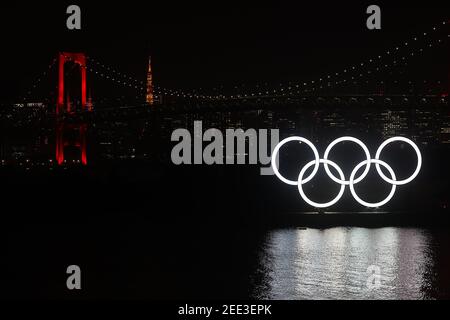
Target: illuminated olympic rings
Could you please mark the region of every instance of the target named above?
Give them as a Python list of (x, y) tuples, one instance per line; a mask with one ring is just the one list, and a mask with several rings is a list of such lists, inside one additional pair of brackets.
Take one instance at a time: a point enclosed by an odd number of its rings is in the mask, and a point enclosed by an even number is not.
[[(326, 149), (322, 160), (317, 150), (313, 143), (302, 137), (290, 137), (283, 140), (273, 149), (271, 165), (275, 174), (282, 182), (290, 185), (297, 186), (302, 199), (310, 205), (317, 208), (327, 208), (337, 203), (341, 199), (347, 184), (354, 199), (363, 206), (374, 208), (383, 206), (391, 200), (395, 193), (397, 186), (407, 184), (416, 178), (420, 171), (422, 164), (422, 156), (420, 151), (416, 144), (409, 139), (402, 137), (393, 137), (383, 142), (379, 147), (375, 155), (375, 159), (372, 159), (369, 151), (365, 144), (357, 138), (346, 136), (337, 139), (330, 143)], [(293, 141), (297, 141), (305, 143), (313, 152), (314, 159), (305, 165), (301, 170), (297, 180), (291, 180), (287, 179), (281, 175), (277, 166), (277, 157), (282, 146)], [(392, 168), (385, 162), (379, 159), (384, 148), (389, 144), (394, 142), (403, 142), (409, 144), (414, 150), (417, 156), (417, 166), (414, 172), (409, 178), (402, 180), (397, 180), (396, 176)], [(311, 200), (305, 195), (302, 186), (312, 180), (318, 171), (320, 164), (324, 165), (325, 171), (330, 179), (341, 185), (338, 195), (332, 200), (326, 203), (318, 203)], [(379, 175), (383, 180), (392, 185), (389, 195), (382, 201), (375, 203), (370, 203), (363, 200), (358, 196), (355, 190), (354, 185), (360, 182), (366, 177), (370, 170), (371, 164), (375, 164), (375, 167)], [(357, 165), (352, 171), (350, 175), (349, 180), (345, 180), (344, 174), (341, 168), (335, 163), (328, 159), (330, 153), (333, 147), (338, 144), (345, 141), (352, 142), (360, 146), (364, 152), (366, 159)], [(339, 178), (334, 175), (330, 170), (329, 165), (337, 171)], [(307, 170), (313, 166), (312, 172), (306, 178), (304, 176)], [(384, 167), (388, 171), (390, 178), (385, 175), (380, 166)], [(355, 176), (362, 167), (364, 167), (362, 174), (358, 177)]]

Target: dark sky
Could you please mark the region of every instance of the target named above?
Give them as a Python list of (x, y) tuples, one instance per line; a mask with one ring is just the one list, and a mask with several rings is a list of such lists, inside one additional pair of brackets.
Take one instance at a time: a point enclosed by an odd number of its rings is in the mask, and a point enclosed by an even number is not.
[[(206, 4), (193, 1), (159, 3), (141, 0), (137, 1), (104, 2), (54, 1), (29, 4), (25, 2), (1, 3), (0, 31), (2, 39), (2, 99), (9, 99), (21, 93), (30, 81), (44, 69), (59, 50), (83, 51), (107, 64), (144, 80), (147, 56), (151, 53), (153, 60), (155, 83), (164, 86), (183, 88), (249, 83), (286, 81), (307, 78), (325, 70), (335, 70), (353, 61), (359, 61), (372, 54), (378, 54), (380, 48), (387, 48), (401, 39), (448, 19), (449, 6), (443, 3), (421, 2), (376, 2), (382, 8), (382, 31), (369, 31), (366, 27), (366, 8), (373, 2), (359, 1), (352, 4), (348, 1), (298, 1), (294, 4), (268, 3), (249, 3), (226, 1), (211, 1)], [(66, 7), (70, 4), (79, 4), (82, 10), (82, 31), (70, 31), (66, 29)]]

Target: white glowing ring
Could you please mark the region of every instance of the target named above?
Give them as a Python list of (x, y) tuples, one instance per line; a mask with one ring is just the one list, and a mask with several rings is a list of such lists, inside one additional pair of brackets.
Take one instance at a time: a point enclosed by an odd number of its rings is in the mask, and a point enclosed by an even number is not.
[[(305, 202), (314, 207), (319, 208), (324, 208), (329, 207), (337, 203), (341, 198), (345, 190), (345, 184), (341, 184), (340, 190), (338, 194), (334, 199), (329, 202), (325, 203), (318, 203), (311, 200), (306, 196), (304, 192), (302, 187), (303, 181), (302, 179), (307, 169), (317, 162), (313, 160), (304, 166), (300, 172), (298, 179), (298, 188), (300, 195)], [(320, 159), (319, 162), (325, 164), (333, 166), (338, 172), (342, 180), (344, 180), (344, 174), (339, 166), (335, 163), (329, 160), (324, 159)]]
[(366, 160), (357, 165), (353, 170), (350, 176), (350, 183), (349, 187), (352, 195), (357, 202), (364, 206), (372, 208), (380, 207), (384, 205), (390, 201), (393, 197), (395, 193), (396, 189), (396, 184), (392, 184), (391, 192), (389, 194), (385, 199), (377, 203), (370, 203), (363, 200), (357, 195), (354, 189), (354, 178), (358, 170), (368, 162), (370, 163), (374, 163), (379, 166), (380, 165), (384, 166), (389, 172), (393, 180), (396, 181), (396, 177), (394, 172), (392, 168), (388, 164), (383, 161), (376, 159), (371, 159), (370, 161)]
[[(367, 147), (363, 142), (356, 138), (347, 136), (346, 137), (342, 137), (335, 140), (329, 144), (325, 151), (323, 159), (328, 160), (328, 157), (331, 150), (335, 145), (341, 142), (348, 141), (353, 142), (359, 145), (363, 150), (366, 156), (367, 164), (365, 169), (361, 176), (354, 180), (354, 185), (360, 182), (366, 177), (369, 172), (370, 168), (370, 160), (371, 158), (370, 153)], [(324, 164), (325, 170), (328, 176), (335, 182), (340, 184), (349, 185), (351, 181), (346, 181), (345, 178), (337, 179), (332, 173), (329, 168), (326, 162)]]
[(272, 154), (272, 158), (271, 163), (273, 170), (276, 176), (282, 181), (287, 184), (292, 185), (297, 185), (298, 181), (289, 180), (283, 177), (279, 172), (276, 162), (277, 155), (281, 147), (285, 144), (292, 141), (298, 141), (303, 142), (309, 146), (312, 150), (314, 154), (315, 159), (314, 161), (315, 165), (312, 172), (308, 177), (303, 180), (303, 183), (307, 183), (314, 177), (318, 170), (320, 165), (319, 160), (319, 155), (317, 150), (313, 143), (306, 139), (302, 137), (290, 137), (281, 141), (275, 148)]
[(394, 142), (399, 141), (407, 143), (412, 146), (412, 147), (416, 153), (417, 157), (417, 165), (416, 169), (412, 175), (407, 179), (402, 180), (398, 181), (389, 178), (385, 176), (380, 167), (378, 163), (375, 163), (377, 171), (383, 180), (391, 184), (396, 185), (403, 185), (408, 183), (415, 179), (421, 169), (422, 163), (422, 157), (419, 149), (415, 143), (409, 139), (402, 137), (394, 137), (387, 140), (381, 144), (376, 153), (375, 158), (377, 160), (379, 160), (380, 155), (383, 149), (390, 143)]

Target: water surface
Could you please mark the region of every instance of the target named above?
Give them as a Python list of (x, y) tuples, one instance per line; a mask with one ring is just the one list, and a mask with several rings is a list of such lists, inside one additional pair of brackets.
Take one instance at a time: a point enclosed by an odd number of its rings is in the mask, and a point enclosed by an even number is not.
[[(255, 288), (255, 294), (258, 298), (271, 299), (424, 299), (448, 297), (448, 276), (450, 272), (448, 266), (450, 256), (448, 237), (440, 233), (421, 229), (405, 228), (385, 228), (375, 229), (338, 227), (324, 230), (314, 229), (282, 229), (269, 232), (260, 253), (262, 278), (260, 285)], [(441, 263), (448, 267), (442, 267)]]

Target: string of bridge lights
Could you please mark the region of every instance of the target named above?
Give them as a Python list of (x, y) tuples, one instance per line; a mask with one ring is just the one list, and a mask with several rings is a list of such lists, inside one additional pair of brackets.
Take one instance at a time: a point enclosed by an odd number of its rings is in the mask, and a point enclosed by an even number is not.
[(27, 91), (25, 95), (21, 100), (25, 102), (30, 96), (34, 89), (41, 83), (42, 79), (48, 75), (52, 69), (56, 64), (57, 60), (57, 58), (54, 58), (43, 72), (37, 77), (35, 79), (29, 90)]
[[(425, 46), (396, 58), (396, 54), (401, 55), (401, 48), (411, 48), (410, 43), (414, 43), (423, 38), (427, 39), (433, 32), (437, 32), (440, 26), (444, 26), (448, 23), (444, 21), (440, 24), (431, 28), (431, 32), (425, 32), (420, 35), (413, 36), (410, 41), (405, 41), (402, 45), (398, 45), (387, 51), (383, 54), (371, 58), (357, 64), (344, 69), (340, 72), (330, 74), (305, 82), (295, 84), (289, 83), (287, 85), (281, 84), (279, 89), (267, 89), (264, 91), (254, 92), (250, 94), (246, 93), (237, 94), (229, 96), (229, 98), (247, 98), (277, 94), (285, 96), (292, 94), (294, 91), (298, 94), (313, 92), (320, 89), (333, 87), (340, 84), (352, 83), (356, 84), (366, 77), (381, 71), (392, 67), (399, 66), (403, 63), (407, 65), (409, 59), (422, 53), (427, 49), (432, 48), (437, 45), (441, 44), (445, 41), (440, 39), (426, 43)], [(386, 60), (386, 58), (391, 58), (392, 62), (388, 63), (384, 62), (381, 66), (372, 67), (374, 63), (379, 63)], [(260, 85), (256, 85), (256, 88), (260, 89)], [(379, 84), (383, 84), (382, 80)], [(235, 86), (236, 89), (240, 86)]]
[(107, 71), (115, 74), (115, 76), (111, 76), (109, 77), (115, 81), (119, 81), (115, 79), (122, 78), (124, 83), (133, 83), (133, 85), (137, 88), (145, 88), (145, 81), (139, 80), (131, 76), (121, 72), (112, 67), (106, 65), (98, 61), (94, 58), (91, 56), (87, 56), (87, 60), (88, 59), (90, 63), (94, 63), (95, 65), (104, 69), (105, 70), (102, 74), (106, 74)]
[[(134, 88), (141, 91), (145, 93), (147, 89), (145, 81), (138, 80), (117, 70), (98, 61), (92, 57), (88, 57), (89, 61), (94, 63), (97, 67), (103, 68), (103, 71), (97, 70), (91, 67), (90, 71), (108, 80), (113, 81), (126, 87)], [(174, 89), (164, 88), (158, 86), (154, 86), (155, 95), (165, 95), (172, 96), (195, 97), (193, 96), (200, 97), (200, 95), (190, 95)], [(113, 73), (115, 75), (108, 75), (107, 72)]]
[[(208, 95), (197, 93), (196, 91), (188, 92), (179, 90), (164, 88), (156, 86), (154, 87), (156, 95), (163, 95), (181, 98), (191, 98), (212, 100), (235, 99), (261, 97), (275, 94), (285, 96), (296, 94), (305, 94), (327, 88), (332, 88), (338, 85), (344, 85), (350, 83), (357, 84), (380, 71), (394, 67), (408, 64), (408, 60), (422, 53), (427, 49), (443, 43), (443, 39), (427, 42), (426, 45), (416, 50), (411, 50), (406, 54), (402, 54), (401, 49), (407, 48), (411, 48), (410, 43), (415, 43), (423, 38), (425, 39), (439, 30), (439, 26), (444, 26), (448, 23), (444, 21), (439, 25), (432, 27), (430, 32), (424, 32), (419, 35), (413, 36), (409, 41), (405, 41), (382, 54), (376, 56), (344, 69), (339, 72), (330, 73), (312, 80), (295, 84), (290, 83), (286, 84), (280, 84), (280, 88), (276, 89), (269, 89), (266, 84), (266, 89), (261, 91), (261, 85), (256, 85), (256, 90), (251, 93), (238, 93), (230, 95), (221, 94), (217, 95)], [(110, 72), (116, 73), (116, 76), (105, 76), (106, 72), (93, 71), (107, 79), (115, 81), (122, 85), (145, 91), (146, 89), (145, 82), (136, 79), (102, 63), (90, 57), (90, 61)], [(234, 86), (235, 90), (244, 86)], [(217, 92), (217, 87), (212, 89)], [(392, 62), (386, 62), (390, 58)], [(384, 80), (378, 83), (383, 84)], [(117, 79), (120, 76), (122, 80)]]
[[(141, 88), (137, 85), (130, 83), (125, 82), (127, 81), (122, 81), (111, 76), (109, 76), (103, 72), (93, 69), (95, 68), (89, 67), (86, 69), (94, 75), (96, 75), (104, 79), (119, 85), (121, 85), (126, 88), (131, 88), (138, 89)], [(136, 96), (137, 99), (139, 99), (143, 97), (140, 97)]]
[(126, 87), (138, 89), (142, 89), (143, 88), (139, 86), (129, 82), (124, 81), (113, 76), (109, 76), (109, 75), (103, 72), (96, 70), (92, 67), (88, 67), (87, 70), (91, 72), (93, 74), (95, 74), (107, 80), (109, 80), (118, 84), (124, 85)]
[[(330, 74), (325, 77), (294, 85), (290, 83), (285, 88), (285, 85), (281, 84), (279, 89), (266, 90), (265, 92), (260, 92), (248, 94), (237, 94), (231, 97), (241, 98), (276, 94), (280, 94), (286, 96), (296, 90), (297, 94), (312, 92), (325, 87), (329, 88), (340, 84), (344, 84), (352, 82), (355, 84), (359, 82), (363, 78), (370, 76), (385, 69), (388, 69), (396, 66), (407, 65), (409, 59), (419, 55), (427, 49), (432, 48), (444, 42), (445, 41), (441, 39), (429, 42), (423, 47), (405, 54), (398, 58), (391, 58), (394, 60), (389, 63), (384, 62), (381, 66), (371, 67), (368, 66), (376, 61), (383, 61), (384, 56), (380, 54), (378, 60), (372, 59), (374, 58), (368, 60), (369, 64), (363, 62), (358, 65), (349, 68), (340, 73), (338, 72), (333, 75)], [(386, 51), (386, 56), (394, 57), (394, 54), (399, 51), (400, 47), (396, 47), (393, 55), (390, 50)], [(408, 42), (405, 42), (405, 46), (408, 46)], [(357, 74), (350, 77), (348, 76), (353, 74)], [(334, 78), (340, 76), (341, 77), (336, 79)], [(436, 26), (433, 30), (437, 30)], [(412, 39), (418, 39), (417, 37)], [(362, 70), (361, 68), (366, 68)]]
[[(364, 70), (359, 70), (359, 73), (355, 75), (348, 73), (351, 77), (343, 77), (329, 81), (325, 84), (319, 82), (303, 83), (303, 88), (300, 84), (294, 85), (289, 84), (288, 88), (283, 88), (281, 84), (281, 89), (266, 89), (266, 91), (248, 94), (243, 93), (227, 96), (223, 95), (213, 96), (202, 96), (211, 99), (233, 99), (250, 98), (274, 95), (288, 96), (295, 94), (303, 94), (326, 88), (332, 88), (339, 85), (343, 85), (351, 83), (356, 84), (360, 83), (368, 77), (375, 75), (375, 74), (384, 70), (388, 70), (394, 67), (407, 66), (410, 59), (419, 55), (427, 49), (443, 43), (443, 40), (439, 39), (428, 43), (423, 47), (412, 51), (407, 55), (401, 57), (390, 62), (386, 62), (373, 68), (367, 68)], [(384, 84), (384, 81), (380, 81), (379, 84)]]
[[(352, 76), (348, 78), (344, 77), (338, 79), (334, 79), (325, 83), (321, 82), (317, 83), (312, 82), (311, 84), (303, 83), (305, 88), (299, 89), (300, 85), (296, 85), (297, 90), (296, 93), (298, 94), (303, 93), (307, 93), (322, 89), (335, 87), (339, 85), (343, 85), (351, 83), (354, 84), (358, 84), (362, 82), (368, 83), (371, 82), (365, 79), (378, 73), (384, 70), (388, 70), (397, 67), (406, 66), (409, 64), (409, 60), (420, 55), (420, 54), (424, 53), (426, 49), (434, 47), (444, 42), (440, 39), (439, 40), (430, 42), (423, 48), (418, 49), (411, 52), (407, 55), (403, 55), (400, 59), (396, 59), (391, 62), (387, 63), (382, 63), (381, 66), (376, 66), (376, 67), (364, 70), (360, 70), (357, 74)], [(280, 90), (281, 92), (286, 91), (291, 93), (295, 90), (292, 85), (286, 89), (282, 88)], [(378, 83), (383, 84), (386, 82), (382, 80), (379, 80)], [(285, 93), (281, 94), (284, 95), (288, 95)]]
[[(104, 79), (108, 80), (124, 87), (125, 88), (132, 88), (139, 90), (139, 91), (141, 95), (145, 94), (147, 88), (142, 86), (137, 85), (109, 75), (104, 72), (95, 69), (91, 67), (88, 67), (87, 70), (93, 74), (97, 75)], [(165, 89), (158, 90), (158, 88), (154, 86), (154, 93), (156, 98), (158, 98), (160, 94), (161, 95), (166, 95), (175, 96), (178, 95), (171, 90), (169, 89), (163, 90)], [(137, 99), (141, 99), (143, 97), (141, 96), (136, 96)]]
[[(89, 56), (88, 58), (90, 62), (92, 62), (97, 66), (103, 68), (104, 72), (93, 70), (92, 71), (107, 79), (109, 79), (125, 86), (132, 87), (136, 89), (140, 90), (144, 93), (147, 89), (146, 86), (146, 82), (141, 80), (136, 79), (131, 76), (121, 72), (110, 66), (108, 66), (98, 61), (94, 57)], [(174, 96), (183, 95), (182, 91), (172, 89), (157, 87), (159, 86), (154, 86), (155, 94), (162, 94)], [(115, 74), (115, 76), (111, 76), (105, 75), (107, 71)]]
[[(360, 77), (364, 72), (361, 68), (366, 67), (385, 60), (387, 58), (391, 58), (393, 59), (394, 63), (400, 60), (406, 60), (408, 56), (409, 58), (424, 51), (426, 49), (422, 48), (415, 52), (413, 51), (406, 55), (403, 54), (399, 60), (391, 57), (398, 53), (399, 55), (402, 48), (411, 48), (410, 44), (419, 41), (420, 38), (425, 38), (431, 36), (432, 32), (437, 32), (439, 28), (444, 26), (448, 23), (444, 20), (442, 23), (431, 28), (430, 32), (424, 32), (419, 35), (412, 36), (408, 42), (408, 40), (388, 50), (383, 54), (378, 55), (356, 64), (343, 69), (340, 72), (330, 73), (323, 76), (310, 81), (297, 84), (299, 86), (304, 85), (302, 86), (315, 85), (313, 84), (329, 81), (330, 83), (333, 79), (341, 77), (343, 75), (354, 73), (359, 73)], [(425, 47), (426, 48), (432, 48), (434, 44), (433, 41), (429, 41)], [(435, 43), (438, 44), (444, 41), (440, 39)], [(370, 73), (373, 71), (367, 70), (365, 72)], [(388, 67), (388, 65), (386, 64), (383, 66)]]
[[(433, 33), (438, 31), (440, 27), (446, 26), (447, 22), (443, 21), (442, 23), (431, 28), (430, 32), (424, 32), (419, 35), (412, 36), (410, 41), (406, 41), (381, 54), (344, 69), (340, 72), (326, 75), (307, 82), (285, 85), (281, 84), (279, 89), (267, 89), (261, 92), (260, 85), (255, 85), (259, 92), (235, 94), (228, 96), (223, 95), (211, 96), (205, 96), (214, 99), (253, 98), (251, 97), (265, 96), (275, 94), (280, 94), (284, 97), (294, 93), (303, 94), (326, 88), (331, 88), (337, 85), (350, 83), (357, 84), (367, 77), (383, 70), (402, 65), (407, 65), (409, 59), (419, 55), (426, 50), (434, 47), (445, 42), (441, 39), (427, 42), (421, 47), (416, 50), (411, 49), (410, 43), (416, 43), (421, 39), (428, 39)], [(410, 50), (407, 54), (401, 52), (404, 47)], [(244, 86), (234, 86), (235, 89)], [(392, 62), (385, 62), (390, 58)], [(380, 81), (381, 85), (385, 81)], [(375, 62), (378, 65), (374, 66)], [(215, 87), (213, 90), (217, 90)]]
[[(401, 55), (403, 56), (395, 59), (395, 54), (400, 54), (401, 45), (399, 45), (390, 50), (387, 50), (385, 54), (374, 57), (355, 65), (349, 67), (333, 74), (328, 74), (319, 78), (305, 82), (296, 84), (288, 83), (288, 85), (280, 84), (281, 88), (277, 89), (267, 90), (263, 93), (259, 92), (250, 94), (251, 97), (256, 96), (269, 95), (275, 93), (280, 93), (283, 95), (289, 95), (285, 92), (291, 92), (295, 90), (297, 94), (312, 92), (325, 87), (329, 88), (335, 85), (349, 83), (351, 82), (356, 83), (366, 76), (369, 76), (384, 69), (394, 66), (400, 66), (402, 62), (407, 64), (407, 60), (422, 53), (425, 49), (432, 48), (436, 45), (442, 44), (444, 41), (440, 39), (438, 40), (429, 42), (423, 47), (417, 50)], [(381, 65), (371, 69), (368, 68), (375, 63), (379, 63), (389, 57), (393, 60), (390, 64), (385, 62)], [(414, 43), (419, 40), (421, 36), (415, 36), (411, 38)], [(410, 48), (408, 40), (402, 46)], [(426, 37), (430, 35), (430, 33), (424, 32), (422, 37)], [(236, 97), (247, 96), (248, 98), (248, 94), (243, 94), (239, 95), (235, 95)], [(436, 25), (431, 31), (436, 31), (439, 29)], [(348, 75), (356, 74), (357, 74), (349, 78)], [(445, 21), (440, 25), (446, 25)]]
[[(103, 71), (92, 66), (91, 63), (87, 70), (105, 79), (115, 83), (121, 85), (126, 88), (132, 88), (142, 91), (139, 93), (144, 94), (147, 89), (145, 81), (135, 79), (131, 76), (121, 72), (110, 66), (104, 64), (98, 61), (91, 56), (87, 56), (88, 62), (93, 62), (96, 66), (103, 69)], [(192, 93), (187, 93), (180, 90), (173, 89), (154, 86), (154, 93), (156, 98), (160, 95), (175, 97), (191, 98), (204, 99), (213, 99), (213, 97), (200, 94)], [(115, 75), (108, 75), (108, 71)]]

